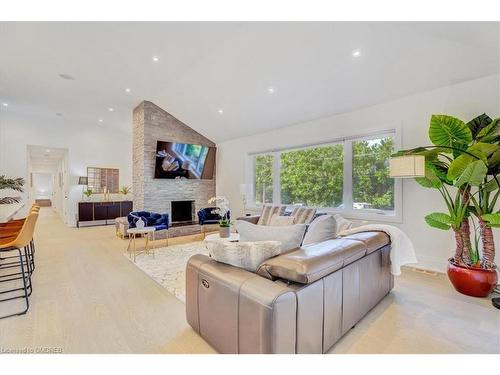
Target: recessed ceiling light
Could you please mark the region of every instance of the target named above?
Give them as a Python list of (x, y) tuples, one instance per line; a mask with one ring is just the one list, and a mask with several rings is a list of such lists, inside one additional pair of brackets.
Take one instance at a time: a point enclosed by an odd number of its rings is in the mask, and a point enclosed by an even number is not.
[(7, 107), (9, 104), (5, 102), (4, 103), (3, 101), (2, 106)]
[(361, 51), (359, 50), (355, 50), (352, 52), (352, 56), (355, 57), (359, 57), (361, 55)]
[(153, 62), (159, 62), (159, 57), (155, 56), (152, 57)]
[(50, 153), (50, 149), (46, 149), (45, 151), (46, 153)]
[(109, 106), (108, 111), (113, 112), (114, 110), (114, 108), (110, 107)]
[(266, 90), (271, 94), (273, 94), (275, 91), (276, 90), (272, 87), (270, 87)]
[(100, 123), (103, 123), (103, 119), (98, 119), (99, 124)]
[(220, 114), (223, 114), (225, 112), (221, 109), (220, 108), (217, 112)]
[(75, 80), (75, 77), (71, 75), (65, 73), (61, 73), (60, 75), (59, 73), (59, 77), (66, 80)]
[(130, 93), (131, 91), (131, 89), (129, 88), (125, 88), (125, 92)]

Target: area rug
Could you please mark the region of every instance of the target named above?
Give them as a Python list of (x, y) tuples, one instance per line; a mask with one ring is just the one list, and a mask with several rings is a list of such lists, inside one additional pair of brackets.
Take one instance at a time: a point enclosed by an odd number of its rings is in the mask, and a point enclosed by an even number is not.
[(155, 249), (155, 259), (152, 255), (142, 254), (137, 255), (135, 264), (126, 253), (123, 255), (150, 277), (166, 289), (185, 304), (185, 273), (186, 265), (190, 257), (196, 254), (201, 254), (208, 255), (208, 250), (204, 242), (193, 242), (188, 244), (174, 245)]

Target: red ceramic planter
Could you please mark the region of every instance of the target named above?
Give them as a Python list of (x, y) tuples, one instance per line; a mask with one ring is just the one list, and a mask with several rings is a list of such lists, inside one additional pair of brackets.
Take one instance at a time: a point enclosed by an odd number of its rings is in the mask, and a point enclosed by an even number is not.
[(450, 258), (447, 269), (448, 276), (455, 289), (459, 292), (463, 294), (475, 297), (487, 297), (497, 284), (498, 280), (498, 276), (496, 270), (488, 270), (477, 268), (471, 268), (459, 266), (454, 264)]

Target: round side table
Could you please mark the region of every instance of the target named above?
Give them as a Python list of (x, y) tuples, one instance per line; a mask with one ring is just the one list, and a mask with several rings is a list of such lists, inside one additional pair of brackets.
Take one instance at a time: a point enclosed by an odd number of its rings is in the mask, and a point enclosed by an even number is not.
[[(129, 236), (129, 243), (127, 249), (128, 253), (131, 259), (133, 254), (133, 261), (136, 262), (136, 255), (143, 253), (148, 254), (152, 251), (153, 259), (155, 255), (153, 246), (150, 249), (149, 240), (149, 235), (152, 234), (152, 240), (155, 241), (155, 227), (145, 227), (141, 228), (131, 228), (126, 231)], [(136, 244), (136, 240), (137, 236), (141, 237), (145, 234), (145, 246), (143, 250), (138, 250)], [(130, 245), (133, 244), (133, 246)]]

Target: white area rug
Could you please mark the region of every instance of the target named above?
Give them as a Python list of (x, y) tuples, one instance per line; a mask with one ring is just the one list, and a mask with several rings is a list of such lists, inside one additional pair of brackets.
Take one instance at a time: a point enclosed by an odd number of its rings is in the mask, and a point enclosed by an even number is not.
[(175, 245), (155, 249), (155, 259), (152, 255), (142, 254), (137, 255), (135, 264), (126, 253), (124, 254), (129, 260), (149, 276), (165, 288), (178, 299), (185, 303), (185, 273), (186, 265), (190, 257), (196, 254), (201, 254), (208, 255), (208, 250), (204, 242), (194, 242), (189, 244)]

